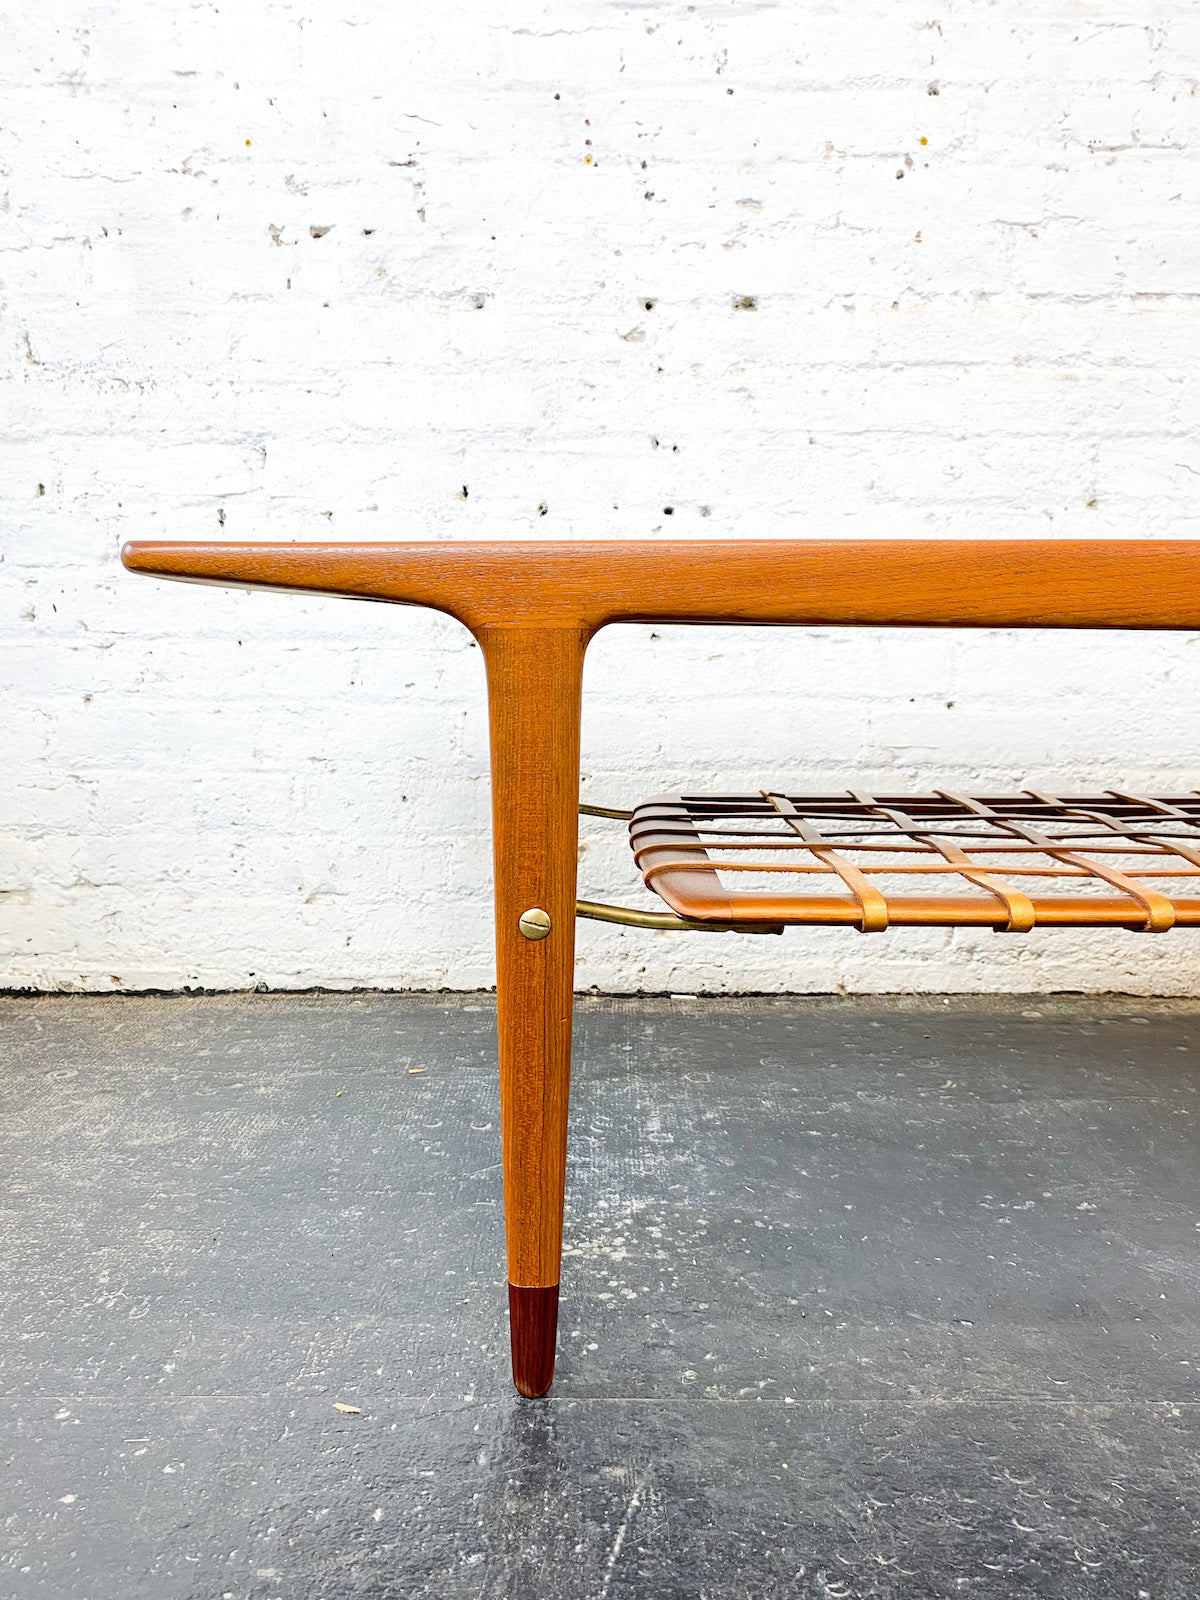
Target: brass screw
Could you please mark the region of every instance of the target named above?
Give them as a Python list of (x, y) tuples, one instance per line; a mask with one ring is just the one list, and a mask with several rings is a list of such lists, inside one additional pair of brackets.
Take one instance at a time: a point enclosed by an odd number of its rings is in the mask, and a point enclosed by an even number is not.
[(545, 911), (537, 907), (524, 911), (519, 920), (519, 930), (525, 938), (535, 941), (545, 939), (551, 931), (551, 919)]

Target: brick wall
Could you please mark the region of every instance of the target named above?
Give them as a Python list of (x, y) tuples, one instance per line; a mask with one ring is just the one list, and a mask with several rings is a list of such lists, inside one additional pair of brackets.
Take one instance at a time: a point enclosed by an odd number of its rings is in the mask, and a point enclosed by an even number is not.
[[(123, 538), (1191, 536), (1197, 530), (1200, 261), (1200, 12), (1179, 0), (1006, 0), (1006, 4), (772, 0), (629, 6), (597, 0), (298, 8), (281, 0), (229, 5), (18, 4), (2, 47), (4, 194), (0, 231), (5, 363), (0, 920), (3, 983), (48, 988), (355, 985), (477, 987), (491, 982), (485, 719), (480, 654), (457, 626), (422, 612), (150, 583), (121, 573)], [(600, 636), (589, 659), (583, 795), (617, 805), (678, 784), (1000, 783), (1197, 785), (1200, 655), (1192, 638), (618, 629)], [(1200, 936), (791, 933), (775, 941), (670, 936), (581, 926), (579, 985), (607, 989), (1119, 989), (1190, 994), (1200, 978)], [(619, 825), (586, 824), (582, 890), (639, 904)]]

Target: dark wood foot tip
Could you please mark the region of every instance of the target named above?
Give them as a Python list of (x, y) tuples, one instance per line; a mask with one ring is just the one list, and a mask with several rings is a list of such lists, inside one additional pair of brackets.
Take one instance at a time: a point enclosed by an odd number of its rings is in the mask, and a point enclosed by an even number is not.
[(546, 1394), (552, 1384), (554, 1371), (559, 1289), (557, 1285), (546, 1287), (520, 1287), (509, 1283), (509, 1295), (511, 1352), (514, 1384), (523, 1397), (537, 1398)]

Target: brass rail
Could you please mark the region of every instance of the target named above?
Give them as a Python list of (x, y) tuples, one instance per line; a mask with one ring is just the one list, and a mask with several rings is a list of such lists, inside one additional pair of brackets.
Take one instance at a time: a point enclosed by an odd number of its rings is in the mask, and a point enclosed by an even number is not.
[(698, 931), (718, 933), (733, 932), (760, 934), (782, 934), (783, 925), (748, 926), (744, 924), (713, 922), (684, 918), (668, 912), (649, 912), (583, 900), (576, 900), (576, 917), (644, 928), (680, 931)]

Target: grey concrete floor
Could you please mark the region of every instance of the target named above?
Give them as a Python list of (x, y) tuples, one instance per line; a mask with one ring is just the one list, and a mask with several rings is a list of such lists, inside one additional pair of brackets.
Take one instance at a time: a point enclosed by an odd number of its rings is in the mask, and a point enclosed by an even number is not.
[(1036, 1596), (1195, 1600), (1200, 1588), (1200, 1011), (1193, 1003), (1071, 999), (579, 1001), (559, 1373), (549, 1401), (523, 1402), (508, 1389), (493, 1006), (479, 996), (0, 1000), (5, 1183), (3, 1595), (71, 1600), (483, 1600), (738, 1600)]

